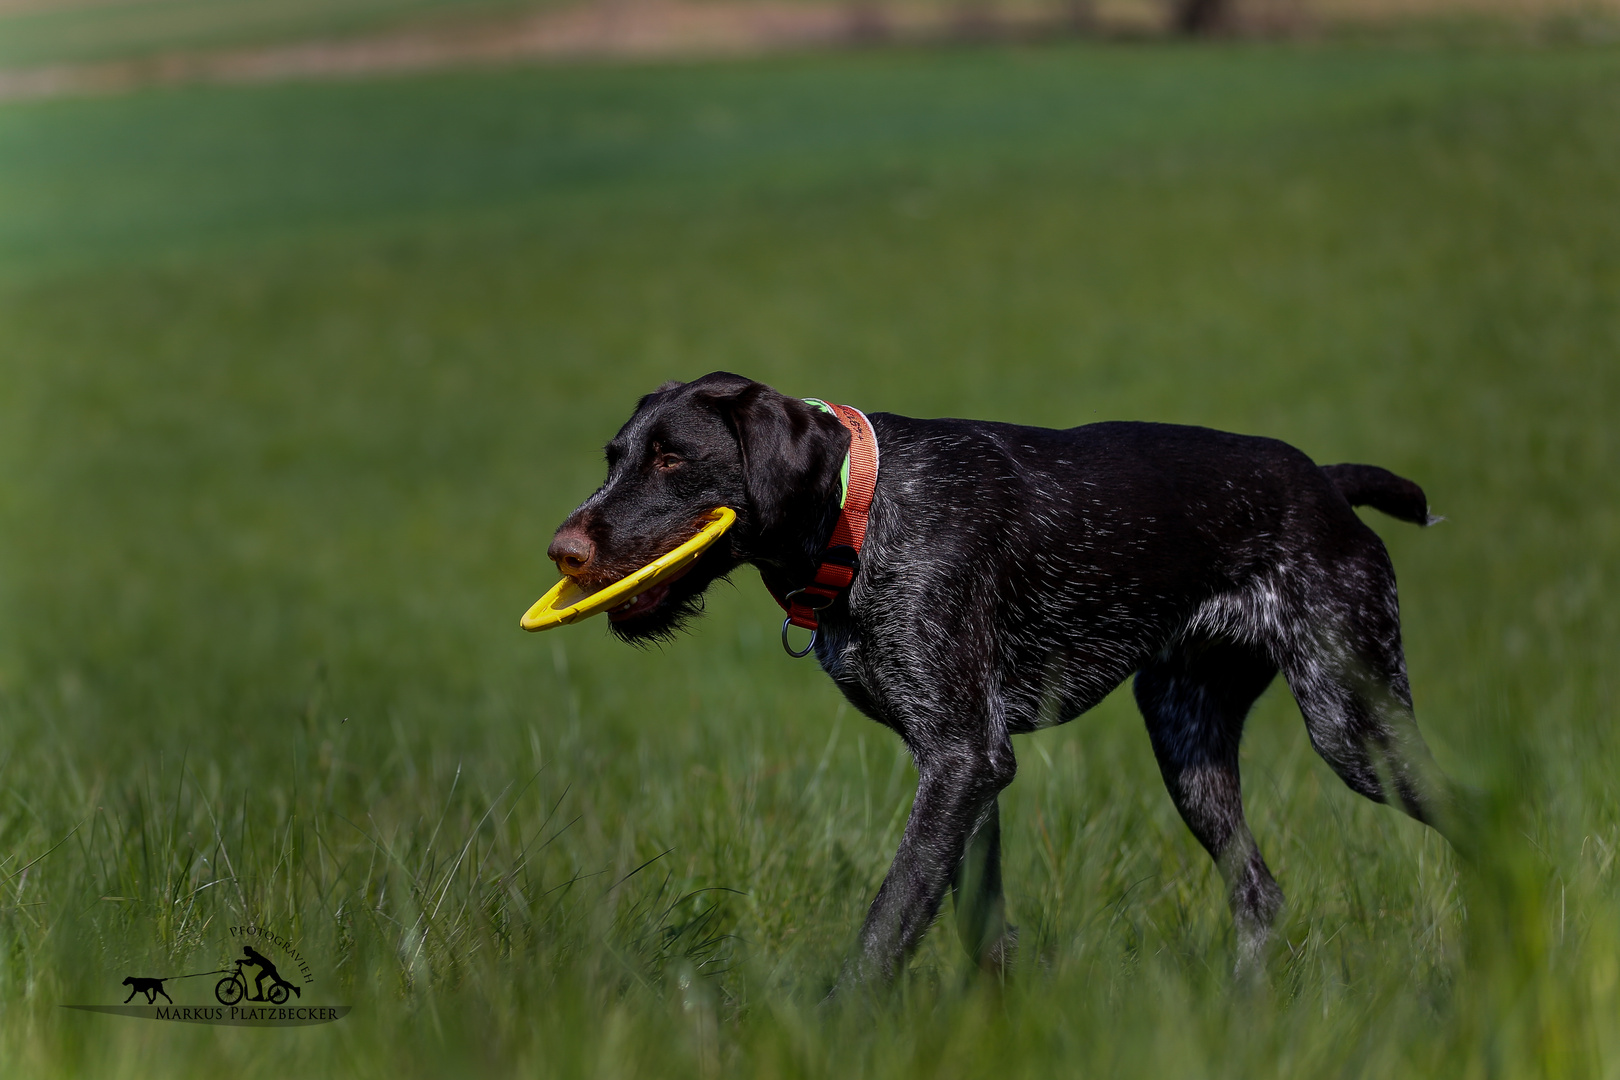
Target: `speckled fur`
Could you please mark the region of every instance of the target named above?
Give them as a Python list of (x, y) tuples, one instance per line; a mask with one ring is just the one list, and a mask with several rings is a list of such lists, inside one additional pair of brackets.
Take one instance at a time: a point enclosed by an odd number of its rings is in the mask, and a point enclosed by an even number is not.
[[(1191, 831), (1209, 851), (1227, 884), (1241, 967), (1259, 957), (1284, 899), (1244, 821), (1237, 752), (1247, 711), (1280, 669), (1299, 702), (1314, 746), (1353, 790), (1381, 802), (1388, 797), (1418, 819), (1433, 823), (1441, 782), (1412, 721), (1393, 570), (1381, 541), (1356, 515), (1347, 496), (1417, 522), (1429, 521), (1421, 489), (1373, 466), (1319, 466), (1283, 442), (1168, 424), (1104, 423), (1060, 431), (968, 420), (922, 420), (875, 412), (869, 415), (883, 455), (860, 572), (846, 596), (823, 614), (814, 654), (852, 704), (903, 738), (919, 769), (918, 794), (894, 862), (868, 914), (843, 981), (893, 978), (953, 890), (963, 945), (988, 968), (1004, 965), (1017, 941), (1003, 914), (997, 797), (1017, 772), (1011, 736), (1075, 718), (1131, 676), (1166, 785)], [(849, 437), (833, 418), (753, 381), (717, 373), (647, 396), (611, 445), (609, 481), (563, 527), (587, 530), (607, 565), (622, 565), (683, 540), (709, 506), (731, 505), (740, 521), (656, 611), (614, 627), (631, 642), (668, 633), (693, 612), (703, 587), (748, 561), (780, 592), (806, 582), (836, 518), (837, 474)], [(671, 470), (649, 466), (654, 448), (679, 460)]]

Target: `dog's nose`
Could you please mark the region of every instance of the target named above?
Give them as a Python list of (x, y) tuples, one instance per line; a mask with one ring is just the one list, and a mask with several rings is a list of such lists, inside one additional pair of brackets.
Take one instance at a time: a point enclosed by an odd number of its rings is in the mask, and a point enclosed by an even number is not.
[(581, 528), (574, 526), (559, 530), (548, 550), (548, 555), (557, 565), (560, 572), (569, 576), (577, 576), (586, 570), (594, 555), (594, 545)]

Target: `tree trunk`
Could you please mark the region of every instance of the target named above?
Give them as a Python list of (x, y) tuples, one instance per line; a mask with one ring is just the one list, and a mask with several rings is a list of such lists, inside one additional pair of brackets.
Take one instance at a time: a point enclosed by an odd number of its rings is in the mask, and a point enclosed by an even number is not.
[(1178, 0), (1174, 17), (1176, 32), (1186, 36), (1201, 36), (1210, 34), (1223, 28), (1230, 13), (1230, 0)]

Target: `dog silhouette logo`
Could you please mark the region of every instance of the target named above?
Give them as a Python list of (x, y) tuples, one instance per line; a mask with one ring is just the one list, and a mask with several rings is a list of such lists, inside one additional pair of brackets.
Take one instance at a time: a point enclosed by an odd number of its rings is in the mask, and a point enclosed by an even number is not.
[(160, 995), (167, 1001), (173, 1004), (173, 999), (165, 992), (163, 985), (167, 978), (149, 978), (130, 976), (123, 979), (123, 984), (132, 987), (129, 995), (125, 1000), (125, 1004), (132, 1000), (136, 994), (145, 994), (148, 1004), (155, 1004), (156, 997)]

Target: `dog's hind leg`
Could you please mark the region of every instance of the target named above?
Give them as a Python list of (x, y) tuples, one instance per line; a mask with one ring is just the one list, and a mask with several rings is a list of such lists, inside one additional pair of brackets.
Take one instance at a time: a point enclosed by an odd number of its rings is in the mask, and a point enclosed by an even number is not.
[(1246, 823), (1241, 796), (1238, 751), (1244, 722), (1252, 705), (1274, 677), (1278, 669), (1267, 656), (1249, 647), (1222, 641), (1202, 640), (1176, 643), (1137, 673), (1133, 687), (1167, 788), (1185, 823), (1213, 858), (1223, 878), (1235, 923), (1239, 969), (1247, 968), (1260, 957), (1272, 925), (1283, 904), (1283, 894), (1268, 869)]

